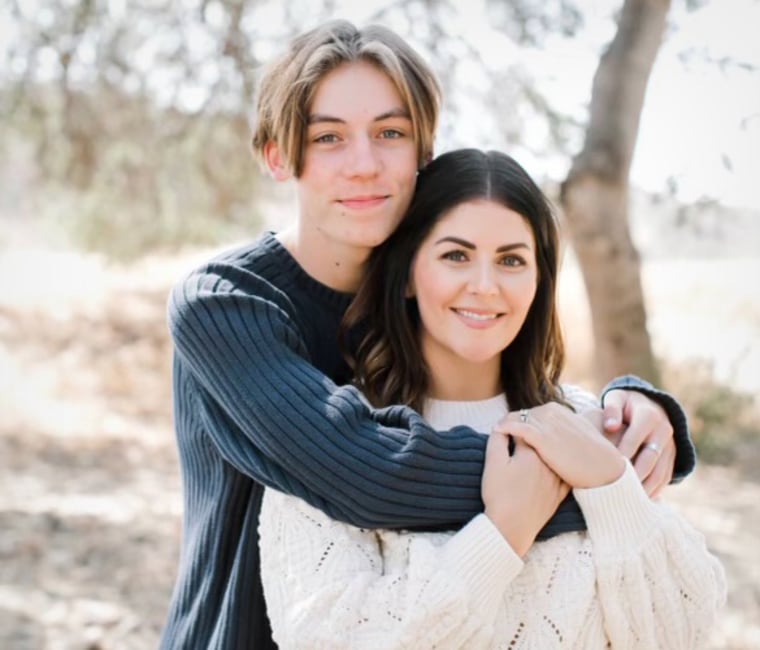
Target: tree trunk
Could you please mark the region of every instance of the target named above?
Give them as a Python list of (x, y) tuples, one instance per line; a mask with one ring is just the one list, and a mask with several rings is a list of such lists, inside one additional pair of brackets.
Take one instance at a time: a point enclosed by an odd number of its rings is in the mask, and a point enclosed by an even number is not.
[(646, 313), (641, 282), (639, 256), (631, 237), (628, 218), (629, 175), (647, 83), (660, 45), (670, 4), (670, 0), (625, 0), (620, 16), (617, 33), (601, 59), (593, 83), (589, 122), (583, 148), (574, 160), (567, 178), (561, 187), (561, 202), (569, 227), (572, 242), (580, 264), (589, 299), (595, 344), (597, 377), (601, 383), (621, 374), (633, 373), (659, 384), (659, 375), (646, 325)]

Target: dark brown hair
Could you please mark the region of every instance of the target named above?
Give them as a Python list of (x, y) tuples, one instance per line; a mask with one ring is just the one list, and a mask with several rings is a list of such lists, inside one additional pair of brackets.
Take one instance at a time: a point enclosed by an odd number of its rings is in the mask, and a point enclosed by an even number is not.
[(356, 383), (374, 405), (407, 404), (420, 411), (429, 386), (428, 370), (423, 358), (419, 334), (419, 315), (415, 299), (406, 297), (412, 262), (422, 243), (439, 219), (458, 204), (475, 200), (486, 200), (498, 203), (522, 215), (528, 222), (535, 238), (538, 281), (535, 297), (522, 327), (513, 342), (502, 352), (501, 381), (511, 409), (528, 408), (551, 401), (565, 402), (558, 381), (564, 364), (564, 347), (555, 300), (559, 252), (558, 226), (548, 200), (523, 168), (512, 158), (500, 152), (462, 149), (440, 155), (419, 173), (415, 194), (406, 216), (388, 240), (373, 251), (363, 283), (345, 316), (342, 326), (344, 349), (351, 347), (345, 342), (358, 337), (359, 342), (347, 355), (354, 372)]

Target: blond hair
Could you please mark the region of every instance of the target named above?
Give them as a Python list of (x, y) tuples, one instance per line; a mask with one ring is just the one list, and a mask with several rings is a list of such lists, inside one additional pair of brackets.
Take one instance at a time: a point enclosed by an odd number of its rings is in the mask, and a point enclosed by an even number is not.
[(362, 61), (370, 62), (387, 74), (399, 93), (410, 114), (420, 167), (432, 157), (434, 135), (437, 124), (441, 93), (439, 84), (433, 71), (418, 53), (396, 33), (382, 26), (372, 25), (359, 29), (346, 20), (333, 20), (295, 38), (285, 53), (267, 68), (258, 88), (254, 129), (252, 141), (254, 152), (263, 160), (264, 147), (269, 142), (276, 143), (291, 173), (298, 177), (303, 171), (308, 112), (319, 83), (325, 75), (344, 63)]

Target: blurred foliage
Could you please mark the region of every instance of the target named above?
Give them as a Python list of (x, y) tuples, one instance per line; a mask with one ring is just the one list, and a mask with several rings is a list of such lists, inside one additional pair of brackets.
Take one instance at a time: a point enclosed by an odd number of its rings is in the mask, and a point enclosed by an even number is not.
[[(261, 225), (256, 205), (267, 190), (249, 150), (249, 118), (259, 66), (293, 34), (340, 13), (337, 1), (283, 3), (263, 0), (186, 0), (179, 9), (172, 1), (128, 2), (121, 0), (9, 0), (0, 9), (7, 14), (9, 39), (0, 49), (0, 107), (8, 118), (0, 127), (0, 164), (16, 177), (9, 185), (24, 185), (21, 213), (30, 218), (46, 218), (78, 245), (119, 258), (131, 258), (158, 248), (171, 249), (186, 243), (214, 243), (257, 230)], [(461, 8), (452, 0), (379, 3), (367, 22), (382, 22), (409, 39), (434, 65), (446, 91), (455, 85), (462, 93), (446, 93), (447, 116), (441, 132), (453, 134), (457, 116), (467, 109), (461, 101), (493, 106), (494, 121), (507, 143), (521, 141), (525, 117), (545, 116), (547, 139), (536, 147), (562, 147), (569, 140), (563, 120), (533, 86), (531, 75), (509, 62), (497, 69), (483, 61), (476, 45), (465, 38), (456, 26)], [(570, 0), (542, 4), (529, 0), (487, 1), (496, 28), (516, 45), (534, 46), (549, 32), (572, 34), (582, 17)]]
[[(661, 361), (665, 384), (672, 393), (677, 395), (687, 414), (692, 435), (700, 460), (710, 463), (729, 464), (750, 467), (756, 472), (757, 450), (760, 439), (760, 414), (753, 395), (735, 389), (723, 382), (716, 379), (712, 363), (702, 360), (695, 360), (675, 365)], [(745, 456), (751, 452), (752, 458)]]
[[(242, 98), (253, 91), (253, 68), (247, 44), (238, 39), (241, 3), (231, 3), (205, 35), (207, 43), (215, 33), (214, 51), (203, 45), (204, 5), (198, 3), (197, 25), (191, 27), (186, 15), (160, 3), (126, 5), (86, 0), (78, 3), (42, 2), (32, 11), (27, 4), (14, 3), (14, 18), (20, 32), (8, 52), (0, 100), (7, 118), (2, 127), (2, 156), (8, 161), (28, 153), (31, 175), (26, 180), (30, 191), (24, 198), (24, 214), (44, 217), (63, 227), (75, 244), (126, 260), (158, 248), (171, 249), (187, 243), (215, 243), (260, 227), (255, 198), (260, 178), (249, 148), (250, 132)], [(203, 73), (202, 57), (211, 55), (215, 72), (203, 85), (197, 78)]]
[[(173, 248), (184, 243), (214, 243), (244, 235), (262, 226), (256, 208), (268, 187), (251, 156), (249, 121), (258, 70), (291, 36), (326, 19), (342, 15), (340, 0), (185, 0), (180, 6), (170, 0), (0, 0), (0, 110), (6, 119), (0, 124), (0, 167), (4, 170), (0, 193), (20, 200), (3, 213), (17, 212), (28, 218), (47, 218), (80, 245), (126, 259), (157, 248)], [(531, 70), (514, 55), (521, 48), (539, 48), (549, 36), (572, 37), (583, 25), (583, 14), (574, 0), (482, 0), (492, 31), (503, 39), (505, 55), (487, 59), (476, 40), (462, 31), (462, 5), (454, 0), (389, 0), (381, 2), (365, 22), (382, 22), (404, 36), (429, 59), (442, 79), (446, 100), (440, 135), (451, 146), (472, 145), (472, 125), (465, 125), (459, 116), (480, 111), (479, 129), (487, 131), (493, 144), (518, 145), (543, 157), (552, 154), (568, 159), (584, 129), (578, 118), (557, 112), (538, 87)]]
[[(100, 92), (96, 97), (77, 95), (72, 100), (83, 115), (95, 110), (107, 112), (108, 120), (99, 120), (98, 134), (71, 132), (67, 136), (58, 132), (57, 115), (48, 115), (51, 132), (40, 134), (40, 123), (19, 124), (36, 144), (35, 159), (39, 166), (34, 205), (53, 219), (63, 221), (75, 242), (89, 249), (100, 250), (118, 258), (131, 258), (151, 249), (171, 247), (184, 243), (212, 242), (228, 236), (238, 227), (250, 228), (258, 223), (252, 192), (256, 182), (255, 166), (247, 147), (248, 127), (235, 116), (213, 115), (200, 119), (157, 109), (139, 100), (116, 93)], [(25, 111), (19, 111), (10, 119), (19, 122)]]
[(33, 196), (26, 199), (30, 210), (62, 224), (75, 243), (89, 250), (98, 250), (118, 259), (133, 258), (156, 248), (174, 248), (185, 243), (213, 243), (260, 225), (253, 197), (258, 174), (247, 144), (250, 129), (240, 116), (220, 113), (199, 117), (157, 107), (139, 97), (129, 96), (113, 88), (101, 88), (97, 94), (72, 93), (66, 98), (71, 117), (55, 109), (56, 92), (44, 86), (22, 96), (5, 126), (34, 143), (33, 157), (36, 168)]

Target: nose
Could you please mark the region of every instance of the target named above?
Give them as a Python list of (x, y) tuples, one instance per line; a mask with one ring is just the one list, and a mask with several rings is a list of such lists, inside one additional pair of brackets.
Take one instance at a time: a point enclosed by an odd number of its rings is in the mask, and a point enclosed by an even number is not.
[(468, 293), (483, 295), (494, 295), (498, 293), (498, 285), (495, 271), (489, 261), (473, 266), (467, 287)]
[(370, 177), (379, 173), (381, 166), (381, 162), (376, 149), (370, 137), (361, 136), (355, 138), (350, 142), (347, 154), (346, 167), (346, 172), (349, 177)]

